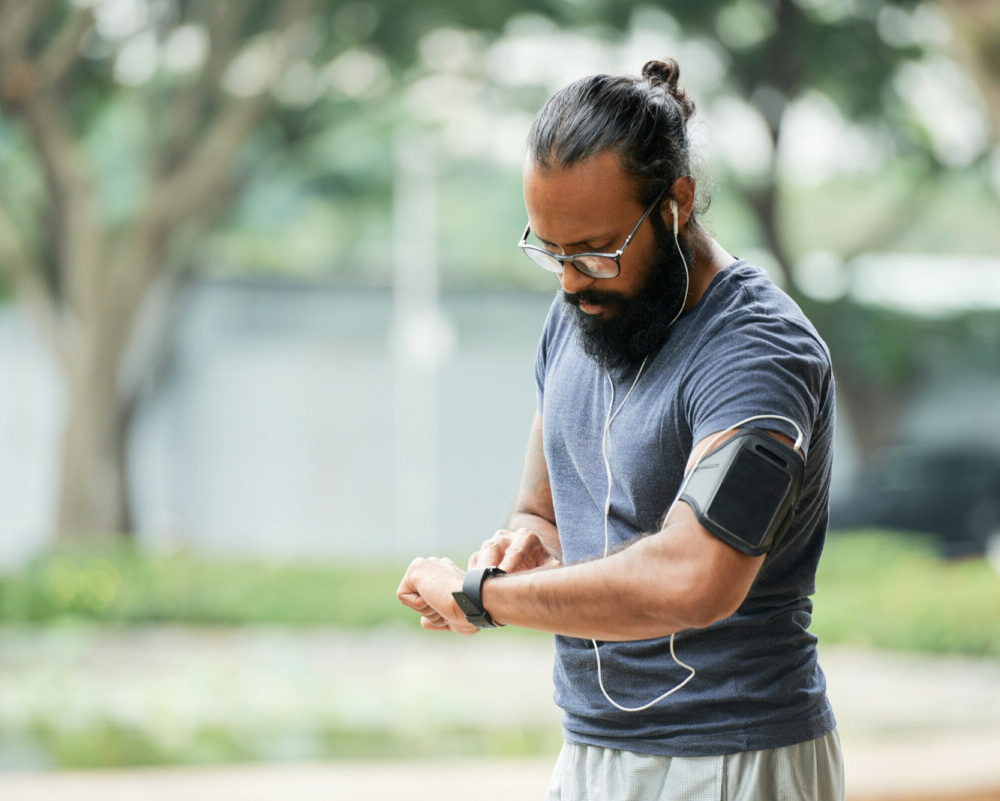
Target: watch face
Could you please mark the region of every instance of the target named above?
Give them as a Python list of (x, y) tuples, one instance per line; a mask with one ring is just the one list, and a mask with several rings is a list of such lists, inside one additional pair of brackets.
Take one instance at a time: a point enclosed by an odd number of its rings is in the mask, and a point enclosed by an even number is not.
[(467, 595), (463, 592), (456, 592), (452, 594), (461, 609), (466, 616), (478, 616), (482, 614), (483, 610), (479, 609)]

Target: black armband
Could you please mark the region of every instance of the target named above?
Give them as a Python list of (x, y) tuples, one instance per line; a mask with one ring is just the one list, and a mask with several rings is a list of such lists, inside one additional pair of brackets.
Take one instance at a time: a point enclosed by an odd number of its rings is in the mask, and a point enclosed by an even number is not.
[(758, 555), (768, 552), (787, 530), (801, 489), (805, 461), (794, 449), (766, 433), (751, 428), (741, 431), (702, 458), (687, 476), (681, 487), (678, 499), (689, 503), (702, 526), (715, 536), (745, 554)]

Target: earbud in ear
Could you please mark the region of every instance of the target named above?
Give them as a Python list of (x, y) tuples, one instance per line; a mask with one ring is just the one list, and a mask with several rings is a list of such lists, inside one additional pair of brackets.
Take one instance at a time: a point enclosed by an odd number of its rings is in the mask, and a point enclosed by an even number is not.
[(675, 236), (678, 234), (679, 222), (678, 218), (679, 216), (677, 201), (671, 198), (670, 203), (670, 207), (672, 212), (673, 218), (673, 232)]

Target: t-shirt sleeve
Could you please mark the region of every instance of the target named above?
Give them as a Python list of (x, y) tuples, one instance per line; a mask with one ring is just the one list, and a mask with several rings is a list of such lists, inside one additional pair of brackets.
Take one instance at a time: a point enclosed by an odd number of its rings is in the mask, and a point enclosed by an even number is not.
[(757, 313), (746, 315), (726, 324), (704, 343), (695, 355), (685, 388), (685, 407), (694, 443), (752, 417), (767, 415), (780, 416), (747, 422), (745, 426), (780, 432), (795, 441), (799, 432), (785, 417), (801, 428), (803, 453), (807, 451), (831, 369), (828, 351), (816, 335), (799, 322), (780, 315)]

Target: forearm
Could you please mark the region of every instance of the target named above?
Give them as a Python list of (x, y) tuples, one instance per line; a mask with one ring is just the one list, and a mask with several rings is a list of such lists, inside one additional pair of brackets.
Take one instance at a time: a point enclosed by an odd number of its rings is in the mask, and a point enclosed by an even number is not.
[(556, 520), (549, 477), (544, 454), (543, 437), (543, 425), (541, 415), (536, 413), (529, 435), (523, 472), (514, 510), (508, 519), (506, 526), (507, 531), (516, 531), (526, 529), (537, 534), (548, 550), (561, 556), (562, 550)]
[(719, 617), (721, 598), (706, 598), (696, 585), (699, 572), (680, 554), (669, 554), (672, 549), (662, 534), (643, 539), (609, 557), (557, 568), (538, 570), (490, 579), (483, 586), (483, 603), (494, 619), (503, 624), (521, 626), (569, 636), (614, 641), (635, 640), (666, 636), (680, 630), (707, 625)]

